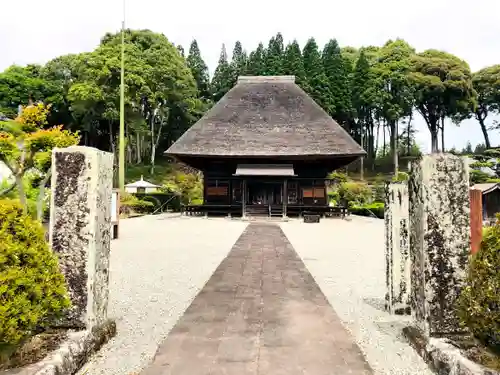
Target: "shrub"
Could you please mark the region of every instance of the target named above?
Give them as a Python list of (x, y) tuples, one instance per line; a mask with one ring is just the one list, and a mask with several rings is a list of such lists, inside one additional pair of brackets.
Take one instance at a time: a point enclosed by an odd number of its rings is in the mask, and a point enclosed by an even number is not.
[(17, 200), (3, 199), (0, 204), (0, 350), (12, 347), (34, 332), (46, 328), (69, 304), (64, 277), (60, 272), (57, 258), (51, 250), (45, 240), (44, 231), (40, 223), (23, 213), (23, 209)]
[(120, 213), (126, 214), (130, 214), (134, 212), (139, 213), (148, 213), (153, 211), (155, 204), (149, 201), (142, 200), (138, 198), (132, 194), (124, 192), (120, 194)]
[(353, 214), (363, 216), (368, 216), (372, 217), (375, 216), (382, 219), (384, 218), (384, 203), (380, 202), (373, 202), (375, 203), (360, 205), (354, 205), (349, 208), (349, 211)]
[(345, 199), (350, 205), (354, 204), (357, 205), (361, 205), (367, 203), (371, 200), (372, 194), (372, 190), (367, 184), (359, 182), (350, 181), (341, 184), (338, 189), (339, 199)]
[(409, 177), (408, 173), (404, 172), (398, 171), (397, 175), (392, 177), (392, 182), (401, 182), (406, 181), (410, 178)]
[(459, 313), (462, 323), (468, 327), (473, 335), (483, 343), (498, 352), (500, 352), (500, 240), (500, 216), (497, 215), (497, 221), (495, 225), (482, 232), (484, 236), (480, 249), (472, 258), (466, 284), (458, 301)]

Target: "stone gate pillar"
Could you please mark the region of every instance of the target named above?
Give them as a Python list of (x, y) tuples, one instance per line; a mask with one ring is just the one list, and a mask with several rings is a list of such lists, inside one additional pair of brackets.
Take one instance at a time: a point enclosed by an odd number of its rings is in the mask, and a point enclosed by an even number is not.
[(465, 280), (470, 250), (469, 172), (468, 165), (464, 158), (448, 154), (434, 154), (425, 156), (413, 162), (409, 179), (410, 239), (412, 309), (417, 326), (427, 337), (443, 334), (456, 333), (460, 331), (459, 324), (455, 309), (456, 301)]
[(113, 168), (113, 155), (93, 148), (78, 146), (52, 150), (52, 182), (50, 228), (50, 245), (59, 258), (60, 267), (65, 277), (72, 305), (63, 324), (73, 327), (91, 329), (104, 323), (107, 318), (110, 242), (111, 234), (111, 203)]
[(400, 182), (398, 183), (387, 183), (385, 193), (385, 208), (384, 212), (385, 226), (385, 249), (386, 271), (386, 309), (391, 313), (395, 313), (400, 314), (409, 312), (410, 288), (410, 265), (409, 242), (409, 209), (408, 186), (406, 182)]

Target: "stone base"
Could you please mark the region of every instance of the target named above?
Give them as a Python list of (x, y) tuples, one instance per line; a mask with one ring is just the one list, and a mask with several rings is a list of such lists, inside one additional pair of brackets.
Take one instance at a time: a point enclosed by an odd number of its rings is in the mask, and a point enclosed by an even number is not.
[(319, 223), (320, 221), (320, 215), (317, 215), (307, 214), (305, 215), (304, 216), (304, 223)]
[(488, 369), (483, 366), (473, 362), (464, 356), (459, 349), (455, 346), (446, 338), (429, 338), (425, 336), (421, 330), (415, 327), (404, 327), (403, 334), (410, 344), (424, 360), (432, 370), (441, 375), (500, 375), (500, 372), (494, 370)]
[(66, 341), (61, 344), (59, 348), (51, 353), (40, 362), (21, 368), (7, 370), (3, 375), (71, 375), (76, 373), (87, 361), (91, 355), (116, 334), (116, 325), (114, 321), (108, 320), (103, 325), (96, 327), (91, 331), (87, 330), (70, 332)]

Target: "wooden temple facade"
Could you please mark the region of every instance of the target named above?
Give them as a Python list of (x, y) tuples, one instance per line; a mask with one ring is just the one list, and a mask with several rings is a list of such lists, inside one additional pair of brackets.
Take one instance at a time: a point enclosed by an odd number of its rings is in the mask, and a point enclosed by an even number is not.
[(333, 170), (345, 166), (364, 154), (364, 150), (296, 84), (293, 76), (272, 77), (239, 77), (238, 82), (211, 110), (187, 131), (167, 150), (167, 154), (203, 172), (204, 178), (204, 202), (202, 206), (191, 206), (186, 208), (188, 212), (204, 212), (208, 214), (283, 216), (293, 216), (308, 212), (325, 213), (336, 209), (329, 206), (327, 193), (328, 175)]

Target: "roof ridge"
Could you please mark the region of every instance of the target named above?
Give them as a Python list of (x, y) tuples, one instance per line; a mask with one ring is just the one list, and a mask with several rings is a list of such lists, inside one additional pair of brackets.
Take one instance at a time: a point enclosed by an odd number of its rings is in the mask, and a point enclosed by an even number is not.
[(238, 76), (238, 80), (237, 83), (295, 83), (295, 76), (293, 75), (281, 75), (279, 76)]

